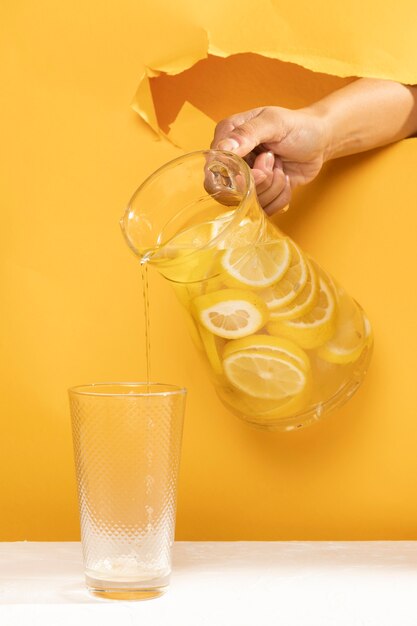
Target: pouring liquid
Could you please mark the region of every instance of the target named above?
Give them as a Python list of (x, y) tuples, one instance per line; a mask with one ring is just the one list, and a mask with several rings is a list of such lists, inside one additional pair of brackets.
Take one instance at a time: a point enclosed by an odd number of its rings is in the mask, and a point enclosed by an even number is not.
[(144, 307), (145, 329), (145, 340), (146, 362), (146, 380), (148, 387), (148, 392), (151, 379), (151, 359), (150, 336), (150, 325), (149, 302), (149, 292), (148, 269), (148, 260), (145, 255), (141, 260), (141, 272), (142, 288)]

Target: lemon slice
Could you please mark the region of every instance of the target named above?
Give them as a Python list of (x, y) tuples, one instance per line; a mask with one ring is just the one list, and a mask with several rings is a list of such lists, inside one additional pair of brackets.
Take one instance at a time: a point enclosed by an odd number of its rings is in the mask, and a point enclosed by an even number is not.
[(322, 345), (328, 341), (335, 331), (336, 313), (336, 306), (335, 299), (332, 288), (324, 276), (319, 276), (319, 294), (316, 304), (312, 310), (300, 317), (293, 319), (272, 320), (267, 326), (268, 332), (272, 335), (286, 337), (291, 339), (304, 349), (313, 349)]
[(228, 339), (234, 339), (244, 337), (255, 332), (265, 325), (268, 318), (268, 310), (262, 299), (255, 294), (245, 290), (224, 289), (201, 295), (192, 301), (192, 310), (195, 317), (207, 330), (216, 335)]
[(257, 398), (279, 400), (301, 393), (307, 384), (307, 374), (304, 368), (300, 367), (291, 359), (272, 350), (248, 350), (234, 352), (224, 359), (223, 366), (226, 377), (234, 387), (247, 394)]
[(247, 420), (248, 416), (251, 422), (263, 425), (268, 425), (273, 426), (275, 421), (291, 417), (303, 410), (307, 405), (311, 397), (312, 387), (312, 381), (309, 375), (305, 388), (301, 393), (278, 400), (256, 398), (245, 393), (231, 386), (226, 387), (217, 385), (216, 391), (222, 401), (231, 411)]
[(291, 258), (291, 251), (287, 238), (283, 238), (272, 242), (257, 243), (235, 248), (228, 248), (222, 257), (221, 262), (222, 268), (226, 271), (228, 284), (232, 286), (247, 287), (258, 289), (270, 286), (279, 280), (285, 273), (289, 266)]
[(356, 302), (345, 292), (340, 290), (338, 294), (337, 304), (338, 308), (336, 322), (336, 329), (334, 334), (329, 341), (319, 348), (318, 355), (321, 358), (332, 363), (344, 364), (356, 361), (360, 356), (371, 336), (371, 328), (369, 322)]
[(225, 346), (223, 353), (223, 358), (227, 358), (231, 354), (244, 350), (271, 350), (293, 361), (300, 367), (307, 371), (310, 369), (310, 362), (306, 353), (298, 346), (293, 342), (287, 339), (266, 335), (252, 335), (238, 340), (229, 341)]
[(271, 320), (291, 319), (299, 317), (312, 310), (317, 302), (319, 294), (319, 283), (317, 274), (312, 264), (309, 260), (306, 260), (307, 277), (303, 288), (294, 298), (290, 303), (282, 307), (271, 310), (270, 317)]
[(213, 370), (216, 374), (222, 374), (223, 370), (222, 361), (220, 356), (224, 341), (218, 336), (214, 335), (199, 323), (198, 327), (202, 345), (210, 365)]
[(281, 279), (275, 284), (262, 292), (262, 296), (269, 309), (272, 311), (279, 309), (287, 305), (295, 299), (298, 294), (302, 291), (307, 282), (309, 275), (308, 267), (303, 255), (297, 246), (290, 240), (288, 240), (291, 252), (291, 258), (289, 267)]

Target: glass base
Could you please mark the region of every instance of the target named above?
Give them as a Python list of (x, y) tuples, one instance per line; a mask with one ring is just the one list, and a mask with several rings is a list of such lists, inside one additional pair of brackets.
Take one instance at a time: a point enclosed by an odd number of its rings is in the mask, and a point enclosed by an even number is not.
[(113, 600), (136, 601), (147, 600), (157, 598), (161, 596), (167, 591), (170, 577), (166, 576), (152, 581), (121, 581), (107, 580), (96, 578), (86, 574), (86, 585), (89, 592), (96, 597)]
[(148, 600), (160, 597), (165, 593), (168, 587), (164, 587), (144, 589), (132, 589), (112, 588), (110, 584), (107, 588), (99, 588), (91, 586), (87, 584), (87, 589), (93, 596), (104, 599), (130, 601), (139, 601)]

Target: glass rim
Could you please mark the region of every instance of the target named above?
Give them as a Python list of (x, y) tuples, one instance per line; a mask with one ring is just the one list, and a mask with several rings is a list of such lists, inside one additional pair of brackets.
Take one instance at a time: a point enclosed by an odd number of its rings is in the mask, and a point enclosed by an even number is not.
[[(73, 386), (68, 389), (68, 394), (73, 395), (108, 397), (119, 397), (123, 398), (130, 397), (139, 397), (184, 395), (188, 392), (186, 388), (171, 384), (154, 382), (101, 382), (97, 383), (90, 383)], [(132, 392), (107, 392), (98, 390), (101, 387), (117, 387), (144, 388), (144, 391)], [(161, 391), (146, 391), (146, 387), (161, 387)]]

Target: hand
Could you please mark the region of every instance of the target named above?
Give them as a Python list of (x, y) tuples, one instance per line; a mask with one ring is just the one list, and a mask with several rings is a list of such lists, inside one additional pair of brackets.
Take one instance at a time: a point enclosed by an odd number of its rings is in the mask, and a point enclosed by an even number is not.
[(295, 187), (308, 183), (317, 176), (323, 164), (327, 145), (326, 130), (323, 118), (305, 109), (291, 110), (279, 107), (268, 106), (237, 114), (223, 120), (216, 126), (214, 137), (211, 148), (231, 151), (244, 158), (251, 167), (260, 204), (269, 215), (285, 210), (290, 200), (292, 191)]

